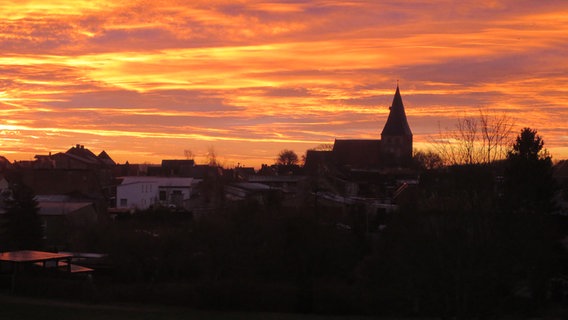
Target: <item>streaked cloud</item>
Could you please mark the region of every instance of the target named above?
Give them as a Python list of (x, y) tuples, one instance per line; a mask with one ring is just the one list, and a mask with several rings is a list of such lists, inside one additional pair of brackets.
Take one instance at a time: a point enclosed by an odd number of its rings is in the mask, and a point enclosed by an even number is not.
[(398, 79), (417, 146), (426, 147), (427, 137), (445, 126), (452, 126), (457, 116), (478, 113), (480, 108), (508, 113), (519, 127), (529, 126), (538, 129), (555, 159), (568, 158), (568, 63), (564, 57), (568, 49), (568, 4), (564, 1), (495, 0), (479, 1), (354, 1), (326, 0), (302, 1), (34, 1), (0, 1), (0, 152), (12, 160), (30, 159), (36, 153), (65, 150), (78, 142), (97, 152), (104, 149), (119, 162), (157, 162), (164, 158), (183, 158), (183, 149), (190, 149), (200, 158), (212, 146), (228, 164), (258, 165), (272, 162), (280, 149), (288, 148), (300, 153), (319, 144), (332, 142), (336, 138), (379, 138)]

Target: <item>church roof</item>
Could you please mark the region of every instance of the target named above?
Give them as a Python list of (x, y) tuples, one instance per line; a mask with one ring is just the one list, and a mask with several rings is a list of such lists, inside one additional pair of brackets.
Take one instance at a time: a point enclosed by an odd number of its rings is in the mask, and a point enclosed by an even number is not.
[(381, 134), (382, 135), (407, 135), (411, 136), (412, 133), (408, 124), (398, 84), (396, 90), (393, 100), (392, 104), (390, 108), (390, 112), (386, 123)]
[(379, 166), (381, 159), (380, 152), (381, 144), (381, 140), (365, 140), (359, 139), (339, 140), (335, 139), (333, 150), (332, 149), (334, 159), (337, 164), (342, 165), (348, 164), (354, 167), (363, 168)]
[(326, 166), (328, 162), (331, 162), (331, 158), (333, 154), (333, 151), (321, 150), (307, 150), (305, 159), (304, 168), (307, 172), (315, 172), (321, 167)]

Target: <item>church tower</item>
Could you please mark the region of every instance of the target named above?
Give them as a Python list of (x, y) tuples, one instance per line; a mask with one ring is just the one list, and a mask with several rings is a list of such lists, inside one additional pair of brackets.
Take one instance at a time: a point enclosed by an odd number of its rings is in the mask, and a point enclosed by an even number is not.
[(404, 167), (410, 165), (412, 158), (413, 135), (408, 124), (399, 88), (397, 83), (396, 91), (390, 110), (389, 116), (381, 134), (381, 154), (382, 162), (385, 166), (392, 167)]

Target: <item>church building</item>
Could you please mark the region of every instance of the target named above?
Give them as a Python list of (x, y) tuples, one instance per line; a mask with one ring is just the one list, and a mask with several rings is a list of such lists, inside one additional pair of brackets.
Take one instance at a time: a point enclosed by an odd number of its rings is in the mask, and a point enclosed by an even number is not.
[(393, 99), (388, 118), (381, 133), (381, 139), (335, 139), (332, 151), (324, 151), (308, 150), (306, 157), (305, 168), (307, 172), (313, 172), (319, 170), (323, 165), (327, 167), (331, 165), (340, 170), (387, 170), (390, 168), (406, 168), (410, 166), (412, 161), (413, 137), (406, 115), (403, 103), (398, 85)]

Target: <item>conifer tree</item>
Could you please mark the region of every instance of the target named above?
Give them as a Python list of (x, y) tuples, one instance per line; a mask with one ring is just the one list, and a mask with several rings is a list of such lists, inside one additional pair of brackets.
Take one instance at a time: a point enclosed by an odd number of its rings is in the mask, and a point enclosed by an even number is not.
[(41, 221), (39, 215), (39, 210), (38, 203), (35, 199), (35, 195), (31, 189), (21, 184), (13, 184), (11, 187), (12, 193), (10, 198), (6, 200), (6, 218), (5, 227), (7, 239), (7, 243), (10, 249), (14, 250), (33, 249), (40, 249), (42, 244), (43, 233)]
[(546, 212), (550, 213), (554, 208), (553, 199), (556, 186), (553, 176), (552, 163), (551, 157), (544, 148), (544, 142), (534, 129), (528, 128), (524, 128), (516, 139), (511, 151), (508, 152), (505, 170), (505, 188), (504, 192), (507, 207), (513, 211), (536, 212)]

